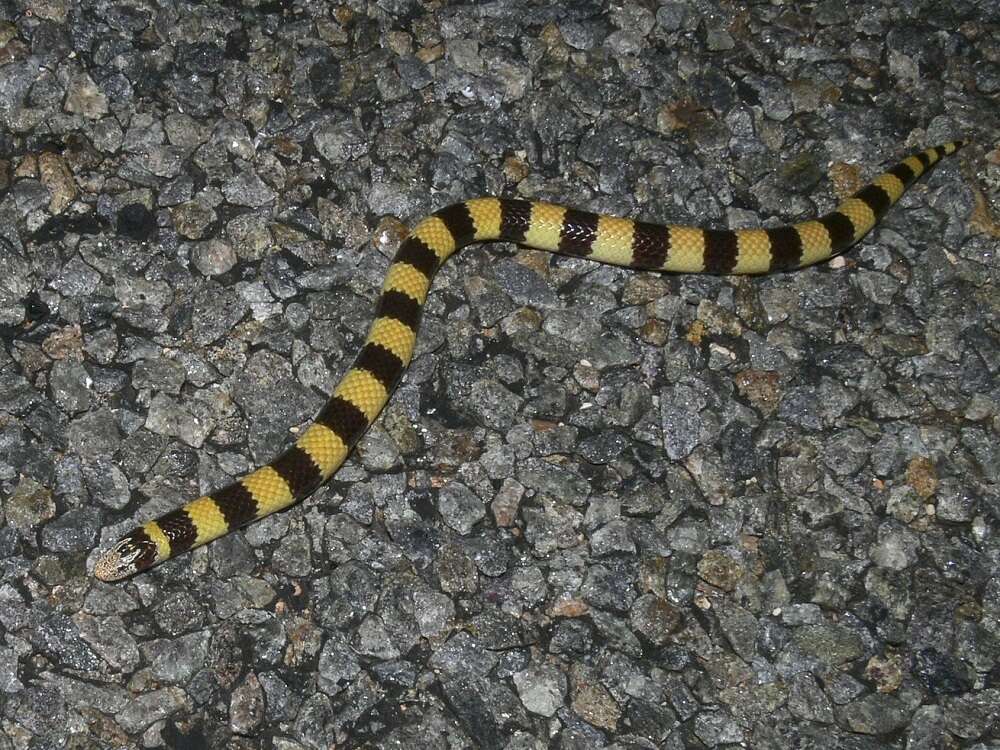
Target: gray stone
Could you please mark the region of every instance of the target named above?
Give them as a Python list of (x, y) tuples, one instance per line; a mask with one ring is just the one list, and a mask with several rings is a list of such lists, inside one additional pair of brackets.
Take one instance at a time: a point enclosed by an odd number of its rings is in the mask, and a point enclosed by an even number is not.
[(429, 658), (429, 665), (446, 673), (459, 675), (470, 674), (486, 677), (496, 666), (499, 660), (497, 654), (485, 649), (478, 639), (466, 632), (457, 632)]
[(156, 679), (167, 684), (183, 684), (190, 680), (198, 670), (202, 668), (208, 651), (210, 636), (206, 631), (197, 631), (171, 639), (160, 639), (144, 645), (143, 650), (145, 657), (150, 663), (151, 672)]
[(98, 120), (108, 113), (108, 99), (87, 73), (77, 72), (70, 80), (64, 105), (65, 111), (76, 114), (80, 114), (89, 119)]
[(116, 715), (116, 721), (128, 732), (137, 733), (175, 713), (183, 708), (185, 701), (185, 693), (178, 687), (167, 687), (151, 691), (131, 698), (123, 710)]
[(56, 512), (56, 507), (51, 490), (29, 477), (22, 477), (10, 496), (4, 504), (3, 509), (6, 520), (12, 527), (22, 532), (29, 532), (53, 518)]
[(828, 623), (811, 625), (802, 625), (793, 631), (793, 641), (804, 652), (832, 666), (836, 666), (859, 658), (863, 652), (863, 643), (858, 635), (840, 625)]
[(317, 150), (323, 158), (334, 164), (339, 164), (354, 160), (366, 154), (370, 146), (368, 139), (359, 127), (350, 121), (344, 121), (327, 125), (317, 130), (312, 136)]
[(834, 720), (834, 713), (830, 702), (812, 675), (806, 672), (801, 672), (794, 675), (789, 682), (788, 709), (793, 715), (803, 720), (825, 724), (832, 724)]
[(150, 388), (154, 390), (175, 395), (180, 393), (180, 390), (186, 379), (186, 373), (183, 365), (174, 360), (162, 358), (145, 359), (135, 363), (132, 374), (132, 385), (137, 388)]
[(683, 617), (680, 611), (664, 599), (652, 594), (644, 594), (633, 603), (631, 610), (631, 624), (634, 629), (654, 645), (661, 646), (667, 644), (673, 635), (683, 624)]
[(946, 522), (966, 522), (971, 521), (977, 509), (979, 500), (975, 493), (958, 480), (950, 477), (946, 477), (941, 480), (935, 493), (936, 503), (935, 508), (937, 517)]
[(529, 668), (515, 674), (513, 678), (520, 699), (525, 708), (532, 713), (548, 717), (553, 716), (559, 708), (563, 706), (566, 698), (567, 686), (565, 675), (550, 664), (532, 664)]
[(271, 248), (273, 240), (265, 217), (256, 213), (239, 214), (226, 223), (226, 235), (240, 260), (258, 260), (266, 255)]
[(193, 245), (191, 255), (192, 261), (198, 270), (206, 276), (216, 276), (224, 274), (231, 270), (237, 262), (236, 254), (230, 245), (216, 238), (212, 238), (202, 242), (198, 242)]
[(214, 428), (214, 423), (202, 409), (191, 403), (180, 403), (164, 394), (157, 394), (151, 402), (144, 426), (153, 433), (179, 438), (187, 444), (196, 448), (200, 447)]
[(106, 457), (97, 457), (83, 463), (83, 475), (87, 490), (91, 499), (107, 507), (120, 510), (126, 506), (131, 498), (130, 486), (127, 476), (113, 463)]
[(100, 666), (100, 661), (82, 637), (79, 629), (69, 617), (58, 613), (50, 616), (36, 626), (30, 634), (31, 642), (40, 653), (51, 659), (57, 660), (68, 668), (85, 672), (95, 673)]
[(235, 734), (247, 736), (253, 734), (263, 722), (265, 717), (265, 706), (264, 693), (257, 675), (251, 672), (233, 692), (230, 702), (229, 711), (229, 726)]
[(338, 634), (334, 634), (327, 637), (319, 657), (318, 672), (320, 689), (331, 696), (338, 693), (354, 680), (361, 671), (361, 667), (348, 642)]
[(622, 553), (635, 554), (636, 547), (630, 536), (627, 524), (621, 520), (614, 520), (590, 533), (590, 545), (592, 553), (598, 557), (616, 553)]
[(451, 600), (446, 595), (430, 592), (414, 592), (414, 613), (422, 636), (430, 638), (446, 634), (451, 627), (455, 616), (455, 607)]
[(733, 743), (741, 743), (745, 740), (743, 732), (734, 719), (722, 712), (706, 712), (696, 715), (694, 722), (694, 734), (709, 747), (715, 747), (721, 745)]
[(214, 209), (210, 206), (197, 199), (195, 199), (173, 206), (170, 213), (176, 230), (181, 236), (190, 239), (199, 239), (206, 236), (208, 227), (218, 218)]
[(227, 201), (235, 205), (246, 206), (253, 208), (260, 208), (274, 201), (276, 196), (273, 190), (255, 173), (251, 171), (243, 171), (222, 186), (222, 191)]
[(917, 562), (920, 543), (916, 535), (907, 529), (903, 528), (892, 528), (887, 525), (879, 529), (879, 543), (871, 550), (871, 559), (877, 565), (894, 570), (903, 570)]
[(447, 484), (440, 490), (438, 500), (438, 508), (445, 522), (456, 531), (461, 534), (468, 534), (477, 522), (486, 516), (485, 503), (463, 484), (454, 480)]
[(867, 735), (887, 735), (905, 726), (909, 717), (909, 712), (901, 701), (895, 696), (879, 693), (874, 693), (850, 702), (837, 711), (838, 721), (845, 729)]
[(45, 548), (55, 552), (78, 552), (90, 549), (93, 545), (98, 533), (101, 523), (98, 511), (93, 508), (74, 508), (62, 514), (42, 528), (42, 543)]

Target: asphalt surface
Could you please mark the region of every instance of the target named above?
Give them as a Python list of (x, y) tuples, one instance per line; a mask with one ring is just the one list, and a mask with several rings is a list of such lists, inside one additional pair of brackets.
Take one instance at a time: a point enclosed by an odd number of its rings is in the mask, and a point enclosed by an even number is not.
[[(56, 748), (810, 748), (1000, 748), (1000, 333), (1000, 10), (995, 2), (648, 3), (234, 2), (207, 4), (0, 1), (0, 750)], [(821, 267), (757, 278), (652, 275), (495, 243), (465, 250), (441, 271), (430, 294), (416, 359), (386, 411), (342, 471), (301, 505), (119, 585), (91, 577), (96, 554), (130, 528), (272, 459), (313, 416), (362, 341), (387, 264), (407, 225), (453, 201), (487, 194), (547, 200), (654, 221), (737, 227), (797, 221), (818, 213), (909, 152), (960, 137), (973, 143), (922, 180), (856, 249)]]

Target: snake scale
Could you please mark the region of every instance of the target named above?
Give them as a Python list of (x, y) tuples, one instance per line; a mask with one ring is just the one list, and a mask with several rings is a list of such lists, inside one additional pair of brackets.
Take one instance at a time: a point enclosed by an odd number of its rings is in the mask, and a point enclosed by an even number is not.
[(300, 501), (333, 475), (383, 408), (412, 358), (422, 309), (435, 271), (457, 250), (475, 242), (504, 240), (535, 248), (632, 268), (690, 273), (757, 274), (799, 268), (821, 262), (847, 249), (868, 233), (913, 182), (942, 158), (963, 146), (958, 140), (911, 155), (821, 217), (791, 225), (764, 229), (719, 230), (655, 224), (587, 212), (543, 202), (489, 197), (457, 202), (421, 220), (403, 241), (386, 274), (374, 320), (359, 355), (334, 390), (324, 408), (293, 445), (267, 465), (130, 532), (100, 556), (93, 573), (105, 582), (123, 579)]

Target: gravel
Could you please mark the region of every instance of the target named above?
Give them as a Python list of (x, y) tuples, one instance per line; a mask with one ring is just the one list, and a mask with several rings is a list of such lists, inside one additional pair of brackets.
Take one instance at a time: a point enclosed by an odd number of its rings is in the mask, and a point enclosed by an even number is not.
[[(0, 747), (544, 748), (994, 748), (1000, 745), (1000, 288), (1000, 127), (997, 122), (999, 14), (992, 0), (932, 3), (550, 3), (280, 2), (191, 4), (0, 2), (0, 673)], [(102, 584), (89, 575), (96, 553), (131, 527), (268, 460), (299, 435), (358, 346), (403, 226), (452, 201), (487, 194), (542, 199), (660, 222), (768, 227), (809, 217), (906, 152), (961, 136), (973, 144), (919, 183), (857, 249), (828, 265), (760, 278), (657, 276), (501, 245), (466, 249), (440, 272), (429, 298), (414, 362), (384, 415), (336, 477), (299, 506), (122, 584)]]

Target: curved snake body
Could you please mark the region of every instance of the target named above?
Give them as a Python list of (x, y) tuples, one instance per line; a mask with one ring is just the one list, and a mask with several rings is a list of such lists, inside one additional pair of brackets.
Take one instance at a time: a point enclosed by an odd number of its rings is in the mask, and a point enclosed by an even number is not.
[(691, 273), (756, 274), (803, 267), (825, 260), (845, 250), (867, 234), (913, 182), (944, 156), (954, 153), (963, 143), (958, 140), (911, 155), (821, 217), (792, 225), (766, 229), (718, 230), (655, 224), (587, 212), (548, 203), (488, 197), (453, 204), (420, 221), (402, 243), (387, 273), (373, 322), (360, 353), (333, 392), (324, 408), (293, 446), (265, 466), (130, 532), (102, 555), (95, 564), (95, 575), (105, 581), (120, 580), (300, 501), (335, 473), (387, 402), (413, 355), (421, 312), (435, 271), (458, 249), (475, 242), (505, 240), (535, 248), (632, 268)]

